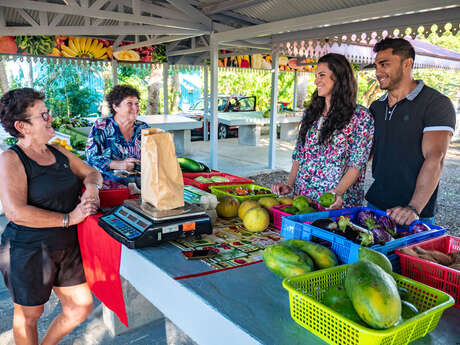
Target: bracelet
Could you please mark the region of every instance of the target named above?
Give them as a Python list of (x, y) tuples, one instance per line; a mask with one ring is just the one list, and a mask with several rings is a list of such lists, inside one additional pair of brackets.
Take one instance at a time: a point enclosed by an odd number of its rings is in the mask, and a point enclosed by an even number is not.
[(420, 215), (416, 208), (414, 206), (410, 205), (406, 205), (405, 208), (407, 208), (411, 210), (419, 217), (420, 217)]
[(62, 227), (67, 228), (68, 228), (69, 224), (69, 214), (67, 213), (65, 213), (63, 217), (62, 226)]
[(99, 183), (95, 182), (88, 182), (88, 184), (91, 184), (96, 185), (97, 189), (100, 190), (101, 190), (102, 187)]

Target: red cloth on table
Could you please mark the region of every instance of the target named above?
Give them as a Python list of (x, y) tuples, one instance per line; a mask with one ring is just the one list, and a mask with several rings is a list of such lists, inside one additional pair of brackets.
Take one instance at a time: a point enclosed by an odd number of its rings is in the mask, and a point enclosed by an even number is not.
[(115, 240), (109, 235), (97, 224), (100, 214), (86, 217), (86, 220), (78, 225), (78, 236), (84, 268), (87, 281), (91, 290), (100, 301), (117, 315), (122, 323), (128, 327), (128, 322), (121, 284), (120, 272), (121, 250), (121, 243)]

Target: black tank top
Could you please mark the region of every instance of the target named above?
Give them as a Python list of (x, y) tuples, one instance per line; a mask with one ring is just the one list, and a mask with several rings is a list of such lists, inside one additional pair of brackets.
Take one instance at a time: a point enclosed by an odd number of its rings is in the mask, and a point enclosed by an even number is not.
[[(75, 208), (79, 201), (79, 197), (81, 190), (81, 183), (77, 176), (70, 169), (68, 158), (52, 146), (47, 145), (48, 149), (53, 153), (56, 159), (56, 163), (44, 167), (28, 157), (19, 146), (15, 145), (9, 148), (17, 153), (25, 169), (28, 189), (27, 196), (27, 203), (32, 206), (52, 211), (63, 213), (69, 213)], [(36, 228), (19, 225), (10, 221), (7, 226), (1, 238), (8, 240), (13, 244), (23, 247), (37, 247), (46, 246), (51, 249), (62, 249), (70, 247), (74, 245), (77, 238), (75, 225), (68, 228), (59, 227), (45, 228)]]

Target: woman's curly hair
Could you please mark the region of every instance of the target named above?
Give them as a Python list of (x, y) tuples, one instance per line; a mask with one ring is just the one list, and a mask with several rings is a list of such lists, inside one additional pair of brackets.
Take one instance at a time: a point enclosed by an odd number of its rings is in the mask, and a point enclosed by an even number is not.
[(17, 131), (14, 125), (16, 121), (28, 121), (27, 109), (35, 104), (36, 101), (45, 99), (45, 95), (31, 88), (20, 88), (11, 90), (3, 95), (0, 100), (0, 121), (3, 127), (8, 133), (14, 137), (19, 138), (24, 137), (21, 133)]
[[(318, 141), (319, 144), (327, 144), (332, 138), (334, 132), (342, 130), (349, 122), (352, 117), (356, 107), (357, 87), (357, 83), (351, 65), (345, 57), (340, 54), (330, 53), (323, 56), (318, 60), (318, 64), (323, 63), (327, 63), (329, 68), (332, 72), (334, 81), (334, 85), (332, 91), (330, 108), (327, 116), (321, 128)], [(311, 102), (305, 110), (300, 129), (298, 140), (304, 145), (307, 132), (312, 126), (314, 122), (320, 118), (325, 106), (325, 98), (318, 96), (317, 90), (313, 93)]]
[(122, 101), (127, 97), (134, 96), (132, 97), (137, 97), (139, 100), (140, 96), (139, 91), (135, 88), (129, 85), (116, 85), (111, 91), (111, 92), (106, 95), (106, 99), (108, 103), (110, 110), (113, 115), (117, 114), (116, 113), (112, 105), (119, 106)]

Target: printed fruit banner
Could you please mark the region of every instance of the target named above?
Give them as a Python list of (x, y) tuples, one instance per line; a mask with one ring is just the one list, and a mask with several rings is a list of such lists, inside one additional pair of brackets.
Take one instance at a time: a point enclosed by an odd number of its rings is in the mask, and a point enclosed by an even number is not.
[[(70, 57), (74, 58), (110, 60), (114, 59), (119, 61), (146, 62), (161, 63), (167, 61), (165, 47), (161, 45), (157, 46), (148, 46), (114, 53), (112, 46), (114, 41), (93, 38), (66, 36), (0, 36), (0, 53), (12, 54), (35, 55)], [(125, 45), (130, 44), (130, 42), (124, 42), (120, 45)]]
[[(221, 67), (237, 67), (244, 68), (267, 69), (272, 69), (272, 56), (269, 54), (255, 54), (253, 55), (236, 56), (230, 57), (220, 58), (218, 61), (218, 65)], [(315, 67), (311, 65), (314, 61), (313, 59), (289, 58), (285, 56), (281, 56), (279, 59), (279, 66), (280, 70), (291, 71), (295, 71), (310, 72), (314, 71)], [(226, 50), (221, 52), (225, 54)]]

